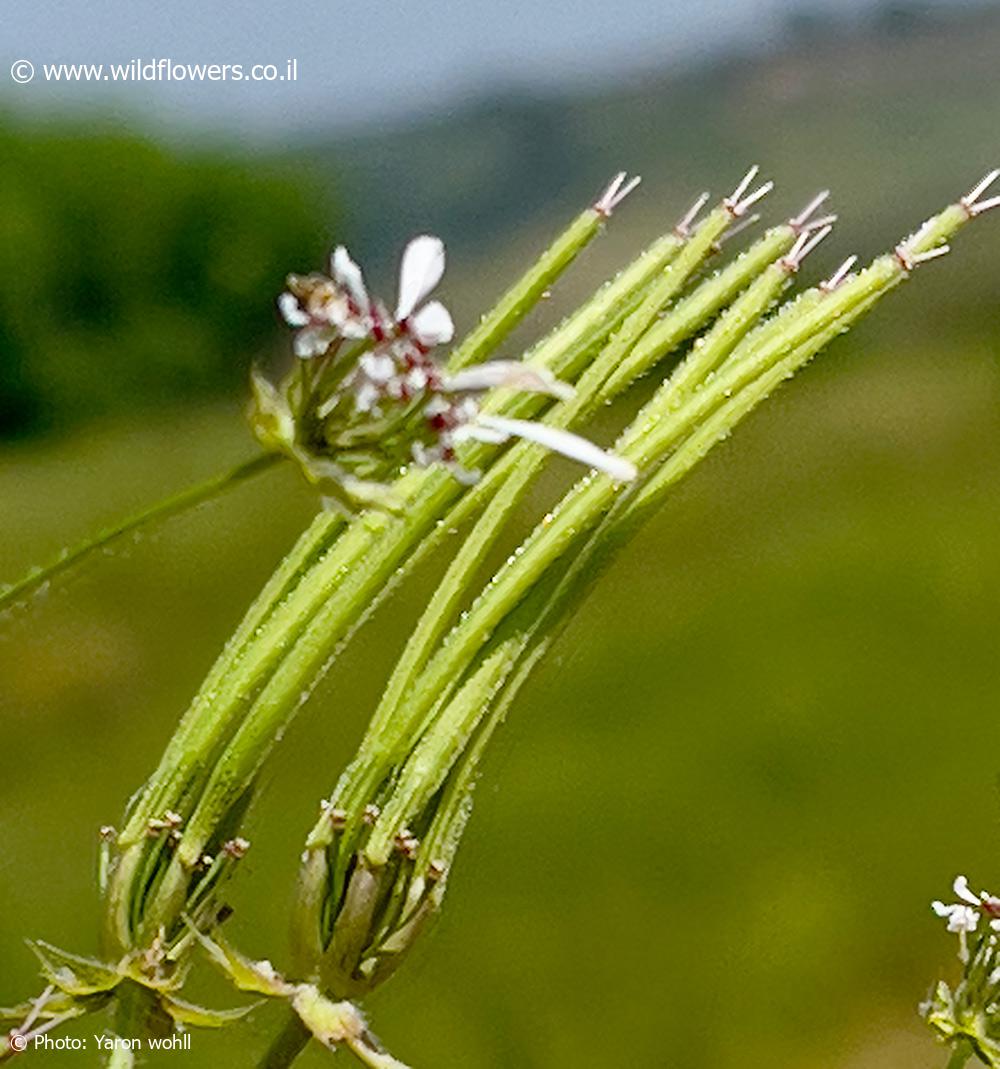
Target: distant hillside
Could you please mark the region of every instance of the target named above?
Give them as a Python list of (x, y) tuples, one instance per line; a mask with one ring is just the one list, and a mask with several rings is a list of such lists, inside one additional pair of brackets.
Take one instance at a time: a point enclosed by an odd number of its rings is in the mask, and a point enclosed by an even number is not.
[(417, 125), (380, 129), (305, 151), (309, 160), (336, 171), (346, 201), (351, 204), (350, 235), (373, 255), (383, 256), (411, 231), (431, 228), (444, 234), (456, 249), (490, 240), (496, 233), (562, 214), (585, 201), (614, 170), (624, 166), (645, 175), (645, 208), (629, 208), (632, 215), (678, 210), (683, 200), (706, 185), (720, 192), (748, 162), (759, 161), (793, 200), (823, 182), (832, 185), (842, 208), (858, 205), (865, 215), (845, 220), (845, 234), (863, 242), (877, 219), (879, 231), (904, 225), (1000, 157), (1000, 7), (931, 16), (926, 5), (887, 4), (863, 22), (844, 23), (827, 16), (799, 16), (790, 22), (784, 46), (770, 54), (714, 60), (703, 66), (633, 75), (627, 85), (585, 98), (500, 91), (488, 99), (460, 100), (450, 109)]
[[(427, 229), (445, 236), (452, 257), (445, 295), (465, 326), (567, 219), (621, 167), (644, 175), (643, 187), (609, 228), (600, 256), (587, 257), (565, 285), (568, 297), (577, 296), (672, 221), (703, 187), (721, 196), (750, 163), (758, 162), (778, 186), (766, 205), (766, 218), (775, 219), (801, 205), (817, 189), (829, 186), (841, 218), (835, 237), (816, 258), (812, 271), (831, 267), (851, 251), (866, 255), (880, 251), (1000, 162), (1000, 6), (930, 15), (925, 7), (888, 4), (863, 22), (800, 16), (789, 24), (784, 44), (768, 55), (734, 56), (683, 69), (635, 73), (627, 83), (583, 97), (500, 92), (488, 99), (463, 100), (429, 120), (303, 149), (298, 158), (333, 175), (347, 207), (344, 236), (383, 281), (406, 236)], [(1000, 276), (1000, 244), (979, 241), (964, 249), (961, 273), (941, 272), (933, 300), (922, 309), (921, 331), (938, 327), (983, 337), (984, 329), (1000, 341), (996, 278)], [(898, 347), (903, 339), (890, 317), (876, 317), (866, 342)]]

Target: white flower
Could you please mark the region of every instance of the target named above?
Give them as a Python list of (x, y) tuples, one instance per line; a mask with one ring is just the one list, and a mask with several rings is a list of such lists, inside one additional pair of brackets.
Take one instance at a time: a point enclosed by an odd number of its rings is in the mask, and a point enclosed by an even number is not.
[(296, 356), (305, 359), (324, 353), (337, 336), (337, 330), (325, 317), (313, 313), (309, 308), (311, 300), (307, 298), (305, 304), (296, 293), (285, 291), (279, 295), (277, 302), (279, 311), (287, 324), (297, 330), (293, 342), (293, 350)]
[(438, 301), (423, 303), (441, 280), (445, 267), (445, 249), (441, 240), (435, 236), (421, 235), (410, 241), (403, 252), (400, 267), (397, 305), (394, 318), (399, 328), (425, 351), (451, 341), (454, 335), (454, 327), (450, 312)]
[(411, 240), (404, 251), (400, 267), (398, 299), (395, 317), (398, 323), (407, 320), (434, 289), (443, 276), (445, 265), (445, 252), (443, 243), (437, 237), (422, 235)]
[[(446, 252), (439, 238), (422, 234), (408, 243), (401, 257), (398, 300), (394, 317), (389, 316), (383, 304), (369, 295), (361, 270), (342, 245), (330, 257), (330, 275), (289, 276), (288, 291), (278, 297), (278, 308), (288, 324), (295, 329), (294, 351), (301, 359), (334, 352), (343, 338), (368, 338), (373, 345), (347, 350), (357, 362), (316, 409), (318, 419), (331, 417), (345, 395), (352, 399), (354, 412), (380, 420), (383, 406), (420, 404), (427, 422), (423, 439), (413, 444), (412, 453), (419, 464), (443, 462), (457, 478), (474, 480), (475, 474), (461, 468), (454, 447), (465, 439), (500, 445), (515, 437), (533, 442), (625, 483), (638, 477), (635, 465), (575, 434), (542, 423), (481, 413), (478, 394), (497, 387), (550, 396), (565, 402), (575, 394), (571, 385), (557, 379), (548, 369), (508, 360), (494, 361), (448, 374), (434, 360), (429, 350), (452, 339), (455, 330), (449, 312), (439, 301), (427, 299), (444, 274)], [(624, 182), (623, 176), (609, 193), (612, 199)]]
[(359, 361), (359, 366), (366, 376), (375, 384), (383, 385), (389, 382), (395, 375), (397, 370), (395, 362), (389, 354), (374, 352), (363, 355)]
[(300, 306), (297, 298), (290, 291), (279, 294), (278, 303), (279, 310), (288, 325), (294, 328), (300, 328), (309, 324), (310, 318)]
[(336, 328), (320, 324), (305, 326), (297, 332), (293, 340), (293, 351), (296, 357), (303, 359), (308, 359), (325, 354), (338, 335)]
[(419, 366), (415, 366), (407, 372), (403, 380), (406, 387), (410, 392), (415, 394), (423, 391), (429, 386), (430, 378), (427, 369)]
[(369, 295), (362, 271), (344, 246), (336, 246), (330, 258), (330, 275), (289, 276), (287, 291), (278, 296), (278, 308), (286, 323), (296, 331), (293, 347), (296, 356), (305, 359), (326, 354), (340, 339), (359, 340), (370, 338), (378, 345), (404, 340), (409, 348), (423, 353), (452, 340), (455, 326), (447, 309), (438, 301), (424, 302), (443, 275), (445, 260), (444, 244), (436, 237), (421, 235), (406, 245), (401, 261), (398, 302), (394, 323), (390, 323), (385, 307)]
[(364, 413), (373, 412), (381, 398), (381, 392), (375, 384), (369, 381), (363, 381), (356, 386), (354, 402), (356, 411)]
[[(350, 380), (354, 393), (354, 402), (356, 411), (365, 413), (374, 412), (379, 402), (384, 396), (392, 394), (399, 381), (399, 372), (396, 362), (389, 352), (376, 350), (363, 355), (358, 362), (357, 368)], [(320, 409), (321, 419), (325, 413)]]
[(292, 347), (296, 356), (305, 359), (324, 354), (338, 338), (360, 339), (367, 336), (371, 328), (368, 299), (359, 272), (344, 250), (339, 249), (340, 256), (334, 255), (337, 278), (331, 279), (318, 275), (288, 277), (289, 289), (278, 296), (278, 308), (287, 324), (297, 330)]
[(977, 910), (970, 906), (962, 904), (953, 904), (947, 905), (935, 899), (931, 904), (934, 911), (937, 915), (948, 919), (947, 930), (953, 933), (970, 933), (976, 930), (979, 920), (979, 914)]
[[(424, 414), (436, 441), (429, 447), (423, 443), (416, 443), (412, 451), (415, 460), (423, 466), (437, 461), (446, 463), (455, 475), (464, 481), (474, 479), (474, 474), (461, 468), (455, 456), (455, 446), (464, 440), (500, 445), (514, 437), (533, 442), (608, 475), (617, 482), (629, 482), (637, 477), (637, 469), (631, 462), (594, 444), (581, 436), (540, 422), (481, 413), (479, 401), (472, 393), (498, 386), (505, 386), (523, 391), (548, 393), (561, 398), (572, 396), (572, 387), (556, 379), (544, 369), (535, 369), (510, 361), (497, 361), (442, 377), (434, 395), (424, 408)], [(459, 394), (449, 398), (445, 394)]]
[(995, 931), (1000, 931), (1000, 899), (984, 891), (977, 896), (970, 890), (967, 878), (963, 875), (958, 875), (953, 882), (953, 893), (962, 901), (948, 905), (937, 900), (931, 903), (933, 911), (939, 916), (948, 920), (947, 931), (964, 934), (974, 932), (977, 928), (981, 913), (990, 917), (990, 927)]

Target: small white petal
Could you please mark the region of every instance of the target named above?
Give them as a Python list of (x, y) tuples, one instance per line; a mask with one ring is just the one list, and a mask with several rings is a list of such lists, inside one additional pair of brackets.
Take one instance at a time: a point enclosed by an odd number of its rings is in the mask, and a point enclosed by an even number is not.
[(396, 365), (392, 358), (386, 354), (368, 353), (363, 355), (359, 361), (359, 366), (372, 382), (380, 384), (386, 383), (396, 375)]
[(395, 317), (398, 322), (409, 317), (417, 307), (434, 289), (443, 275), (445, 264), (445, 247), (439, 238), (423, 235), (412, 240), (405, 249), (401, 261), (399, 281), (398, 303)]
[(448, 400), (439, 395), (433, 395), (425, 407), (424, 412), (427, 417), (440, 415), (450, 410), (452, 406)]
[(947, 930), (952, 933), (964, 934), (974, 932), (977, 928), (980, 917), (978, 911), (966, 905), (960, 904), (946, 905), (940, 902), (936, 901), (932, 903), (932, 908), (937, 915), (948, 919)]
[(347, 339), (358, 340), (366, 338), (370, 332), (370, 328), (367, 320), (362, 320), (350, 318), (339, 323), (338, 328), (342, 336)]
[(298, 358), (306, 359), (321, 355), (326, 352), (332, 342), (336, 337), (335, 329), (325, 326), (305, 327), (297, 333), (293, 341), (293, 352)]
[(405, 377), (405, 383), (408, 389), (414, 392), (420, 392), (426, 388), (429, 380), (426, 371), (421, 368), (417, 367), (410, 370)]
[(429, 348), (450, 342), (454, 335), (454, 326), (449, 311), (439, 302), (433, 301), (428, 303), (409, 320), (410, 331), (417, 341)]
[(950, 919), (947, 927), (948, 931), (953, 932), (970, 933), (975, 931), (978, 925), (979, 919), (979, 913), (972, 908), (963, 906), (953, 913)]
[(359, 386), (355, 392), (355, 407), (358, 412), (370, 412), (375, 408), (380, 396), (379, 391), (376, 386), (369, 382), (365, 382)]
[(620, 483), (634, 480), (638, 473), (634, 465), (623, 458), (602, 449), (586, 439), (572, 433), (537, 422), (481, 414), (476, 421), (480, 426), (535, 442), (542, 446), (604, 473)]
[(953, 882), (953, 890), (956, 896), (965, 902), (977, 906), (980, 904), (980, 899), (972, 893), (969, 887), (967, 878), (963, 875), (958, 875)]
[(334, 279), (348, 292), (358, 309), (363, 313), (367, 313), (370, 306), (369, 298), (361, 270), (348, 253), (344, 246), (337, 246), (331, 258), (331, 269)]
[(574, 395), (573, 387), (555, 378), (547, 369), (530, 367), (518, 361), (494, 361), (465, 369), (445, 378), (444, 387), (448, 392), (479, 391), (497, 387), (506, 387), (522, 391), (548, 394), (565, 401)]
[(297, 328), (305, 326), (309, 323), (309, 316), (302, 310), (296, 297), (291, 293), (286, 291), (279, 295), (277, 302), (280, 313), (289, 326)]

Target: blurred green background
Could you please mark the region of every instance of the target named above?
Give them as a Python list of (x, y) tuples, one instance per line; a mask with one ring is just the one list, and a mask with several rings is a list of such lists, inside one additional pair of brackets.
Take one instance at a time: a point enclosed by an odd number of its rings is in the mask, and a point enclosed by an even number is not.
[[(929, 267), (759, 412), (692, 476), (609, 575), (524, 693), (490, 759), (439, 927), (371, 1007), (375, 1027), (396, 1054), (422, 1069), (745, 1066), (827, 1069), (940, 1066), (944, 1060), (914, 1010), (936, 976), (954, 974), (953, 942), (927, 908), (960, 870), (995, 891), (1000, 883), (997, 605), (1000, 600), (1000, 220), (988, 217), (959, 236), (953, 257)], [(452, 257), (443, 293), (462, 327), (619, 165), (643, 173), (644, 185), (521, 340), (673, 221), (703, 185), (723, 193), (754, 160), (778, 181), (769, 219), (830, 184), (842, 224), (808, 272), (814, 279), (852, 250), (868, 255), (889, 245), (1000, 161), (1000, 14), (921, 18), (898, 6), (847, 27), (800, 17), (782, 49), (764, 57), (733, 55), (603, 92), (485, 96), (410, 126), (267, 147), (159, 138), (110, 122), (0, 117), (0, 579), (9, 580), (112, 519), (251, 454), (241, 412), (249, 362), (279, 360), (287, 347), (272, 307), (286, 270), (315, 268), (333, 241), (346, 239), (385, 293), (400, 244), (421, 228), (442, 233)], [(294, 472), (283, 468), (88, 563), (0, 621), (0, 1004), (38, 988), (26, 935), (86, 952), (96, 946), (95, 829), (117, 821), (240, 613), (316, 507)], [(301, 714), (270, 770), (249, 832), (255, 846), (233, 891), (233, 931), (248, 951), (280, 962), (295, 862), (317, 804), (351, 753), (434, 573), (429, 571), (364, 629)], [(188, 1065), (245, 1065), (243, 1044), (198, 1032)], [(272, 1019), (267, 1009), (255, 1017), (253, 1044), (262, 1048)], [(331, 1061), (313, 1050), (302, 1066)]]

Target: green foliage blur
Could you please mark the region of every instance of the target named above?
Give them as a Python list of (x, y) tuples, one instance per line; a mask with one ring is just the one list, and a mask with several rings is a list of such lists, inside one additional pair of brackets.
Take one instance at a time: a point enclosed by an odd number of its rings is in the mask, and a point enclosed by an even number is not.
[[(519, 700), (490, 755), (439, 927), (369, 1008), (374, 1029), (397, 1055), (421, 1069), (939, 1069), (945, 1060), (915, 1012), (936, 977), (955, 974), (954, 941), (928, 907), (957, 873), (1000, 893), (1000, 664), (996, 649), (1000, 574), (1000, 212), (963, 231), (951, 256), (928, 265), (710, 455), (605, 579)], [(779, 181), (768, 217), (779, 217), (830, 184), (842, 223), (803, 278), (814, 282), (848, 253), (881, 251), (1000, 162), (1000, 17), (983, 15), (892, 31), (890, 23), (851, 34), (810, 23), (782, 54), (666, 74), (606, 93), (469, 107), (416, 129), (296, 145), (255, 157), (161, 147), (141, 138), (8, 124), (0, 183), (0, 396), (19, 439), (0, 446), (0, 582), (111, 520), (246, 457), (253, 448), (241, 418), (245, 366), (288, 346), (276, 329), (272, 302), (285, 271), (317, 267), (330, 243), (345, 237), (381, 292), (392, 293), (390, 263), (410, 233), (437, 230), (450, 244), (442, 293), (462, 328), (608, 175), (624, 165), (644, 173), (644, 184), (519, 340), (530, 336), (672, 222), (704, 184), (721, 193), (754, 161)], [(96, 951), (95, 829), (119, 817), (244, 608), (317, 508), (295, 471), (281, 468), (82, 567), (0, 621), (0, 1005), (40, 990), (24, 936), (39, 936), (81, 952)], [(232, 935), (247, 952), (284, 966), (286, 910), (305, 831), (360, 735), (436, 572), (431, 567), (367, 624), (302, 711), (268, 773), (248, 831), (254, 845), (233, 891)], [(187, 1067), (242, 1066), (265, 1047), (275, 1016), (260, 1010), (248, 1040), (196, 1032)], [(208, 979), (188, 993), (222, 1007), (235, 996)], [(557, 461), (534, 506), (575, 471)], [(44, 1054), (52, 1066), (97, 1065), (97, 1056)], [(353, 1063), (313, 1049), (302, 1069)]]
[(70, 428), (103, 415), (239, 389), (251, 360), (273, 349), (276, 332), (273, 298), (291, 266), (319, 262), (334, 215), (331, 197), (322, 195), (306, 176), (262, 159), (228, 157), (216, 151), (175, 151), (139, 135), (66, 124), (32, 126), (0, 118), (0, 348), (0, 438)]

